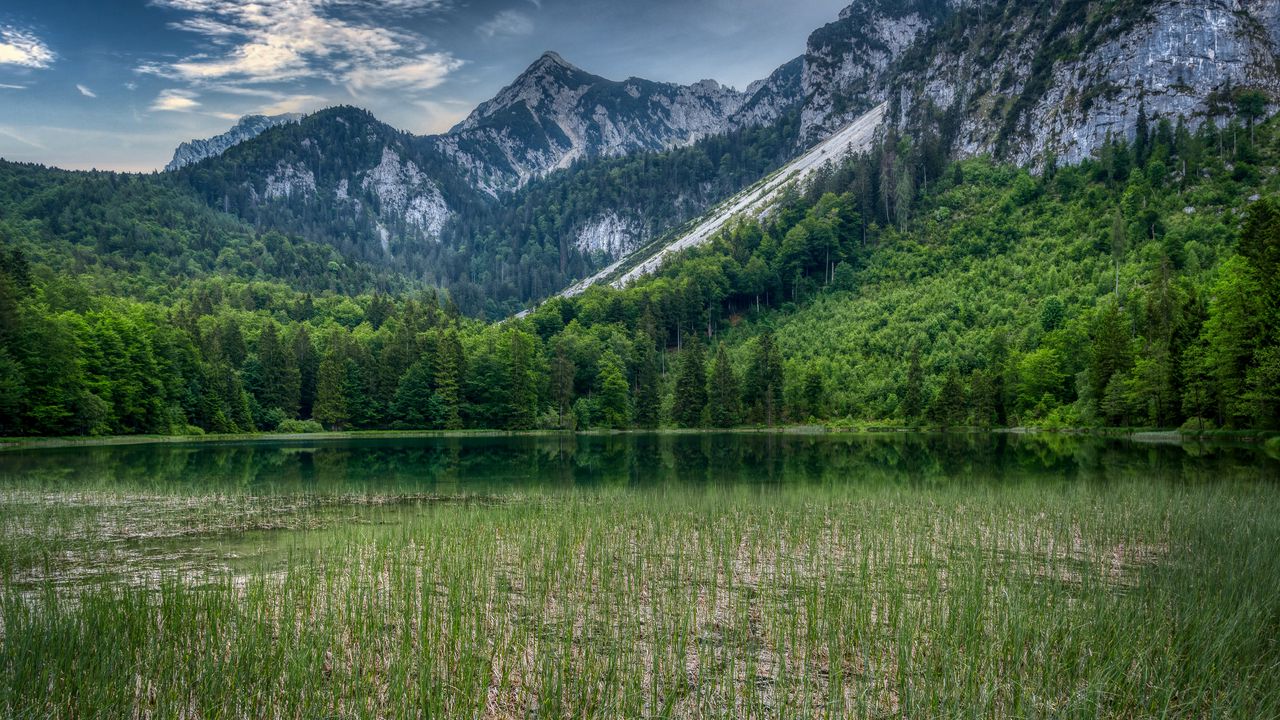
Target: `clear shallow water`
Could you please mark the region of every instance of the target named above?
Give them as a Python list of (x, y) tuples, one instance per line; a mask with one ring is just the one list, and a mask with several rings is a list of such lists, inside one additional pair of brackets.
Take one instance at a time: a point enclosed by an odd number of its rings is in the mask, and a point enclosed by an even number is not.
[(1254, 448), (1159, 445), (1065, 436), (933, 435), (668, 434), (559, 437), (469, 437), (88, 447), (0, 453), (0, 716), (418, 717), (426, 707), (430, 717), (1275, 717), (1280, 711), (1280, 463)]
[(149, 585), (172, 579), (195, 584), (274, 570), (298, 555), (322, 554), (338, 534), (362, 533), (365, 540), (407, 523), (428, 510), (454, 504), (553, 503), (563, 493), (743, 492), (758, 495), (761, 510), (792, 494), (813, 490), (841, 497), (895, 488), (928, 504), (940, 493), (995, 492), (1016, 487), (1099, 493), (1113, 483), (1149, 482), (1158, 487), (1212, 488), (1224, 483), (1280, 479), (1280, 464), (1255, 447), (1152, 444), (1084, 437), (1004, 435), (706, 434), (432, 437), (130, 445), (25, 450), (0, 453), (0, 536), (7, 542), (0, 563), (16, 588), (114, 583)]

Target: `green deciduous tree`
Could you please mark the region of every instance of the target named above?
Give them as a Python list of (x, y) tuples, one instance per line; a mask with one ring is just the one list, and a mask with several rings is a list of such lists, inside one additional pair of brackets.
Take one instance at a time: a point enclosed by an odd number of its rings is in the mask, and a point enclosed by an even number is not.
[(624, 429), (630, 425), (630, 402), (628, 394), (628, 384), (626, 379), (622, 361), (611, 348), (601, 357), (596, 382), (597, 391), (595, 420), (602, 426), (617, 429)]

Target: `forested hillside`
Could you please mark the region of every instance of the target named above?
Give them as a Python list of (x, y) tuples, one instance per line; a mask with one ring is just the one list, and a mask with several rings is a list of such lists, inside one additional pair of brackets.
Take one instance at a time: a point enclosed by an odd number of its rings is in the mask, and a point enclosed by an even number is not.
[(330, 291), (350, 294), (404, 288), (405, 283), (391, 272), (345, 259), (330, 246), (271, 231), (259, 231), (235, 218), (205, 206), (194, 195), (159, 176), (101, 172), (73, 172), (0, 160), (0, 242), (7, 251), (19, 250), (31, 261), (63, 279), (104, 294), (164, 299), (188, 280), (218, 275), (248, 279), (282, 281), (304, 292)]
[[(447, 288), (464, 314), (497, 319), (517, 311), (527, 302), (549, 296), (639, 244), (695, 216), (789, 160), (798, 147), (798, 116), (794, 112), (769, 125), (738, 130), (664, 152), (645, 152), (619, 157), (588, 157), (497, 199), (474, 190), (431, 140), (401, 133), (356, 108), (331, 108), (294, 123), (270, 129), (251, 141), (173, 174), (177, 186), (190, 189), (211, 207), (226, 211), (256, 226), (333, 246), (347, 262), (367, 264), (425, 287)], [(618, 247), (594, 247), (585, 238), (605, 225)]]
[(951, 164), (932, 142), (890, 137), (875, 152), (834, 169), (758, 224), (740, 224), (711, 245), (683, 255), (657, 276), (623, 290), (596, 288), (580, 297), (547, 303), (526, 319), (491, 325), (464, 318), (440, 295), (307, 295), (286, 285), (229, 275), (183, 283), (155, 297), (115, 298), (112, 288), (59, 279), (34, 238), (7, 238), (0, 284), (0, 416), (5, 434), (108, 434), (310, 429), (727, 426), (810, 422), (944, 427), (1014, 425), (1274, 428), (1280, 425), (1280, 179), (1278, 122), (1249, 126), (1247, 118), (1218, 131), (1140, 124), (1135, 144), (1113, 143), (1084, 165), (1049, 169), (1041, 176), (979, 158)]

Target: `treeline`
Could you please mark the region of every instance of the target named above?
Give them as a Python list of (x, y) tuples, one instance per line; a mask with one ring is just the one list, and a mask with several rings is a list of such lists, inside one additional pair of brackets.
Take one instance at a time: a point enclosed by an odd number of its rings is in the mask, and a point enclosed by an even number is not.
[[(0, 435), (82, 435), (390, 429), (653, 427), (672, 422), (685, 426), (732, 425), (749, 419), (771, 425), (783, 419), (781, 361), (767, 335), (758, 340), (757, 359), (740, 386), (720, 347), (708, 386), (701, 346), (695, 342), (677, 355), (669, 354), (649, 319), (631, 336), (614, 327), (578, 332), (571, 330), (545, 340), (525, 324), (488, 325), (463, 318), (432, 294), (396, 301), (380, 296), (310, 298), (277, 285), (213, 280), (196, 284), (174, 307), (79, 293), (70, 305), (64, 295), (46, 292), (47, 269), (33, 268), (20, 250), (5, 250), (0, 263)], [(679, 357), (680, 371), (668, 367), (669, 357)]]
[(216, 275), (159, 292), (162, 302), (114, 297), (29, 255), (27, 244), (5, 243), (0, 268), (0, 433), (54, 435), (339, 429), (723, 427), (808, 422), (943, 427), (1019, 425), (1280, 428), (1280, 178), (1273, 172), (1280, 149), (1275, 121), (1254, 127), (1247, 121), (1192, 131), (1165, 123), (1139, 128), (1136, 143), (1110, 143), (1093, 162), (1032, 174), (981, 160), (947, 163), (933, 140), (889, 137), (875, 152), (825, 172), (805, 192), (791, 195), (763, 223), (739, 223), (708, 246), (684, 253), (657, 275), (622, 290), (602, 288), (544, 304), (526, 318), (492, 325), (467, 318), (443, 295), (305, 294), (279, 284)]

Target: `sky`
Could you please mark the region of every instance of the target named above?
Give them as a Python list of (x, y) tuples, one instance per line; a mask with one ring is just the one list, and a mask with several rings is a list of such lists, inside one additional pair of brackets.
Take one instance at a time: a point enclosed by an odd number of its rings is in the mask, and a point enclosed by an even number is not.
[(833, 20), (851, 0), (4, 0), (0, 5), (0, 158), (69, 168), (150, 171), (164, 166), (180, 141), (220, 134), (244, 114), (312, 111), (337, 104), (359, 105), (399, 129), (425, 135), (446, 131), (483, 101), (493, 96), (546, 50), (554, 50), (582, 69), (613, 79), (636, 77), (687, 84), (709, 78), (740, 89), (803, 52), (808, 33)]

